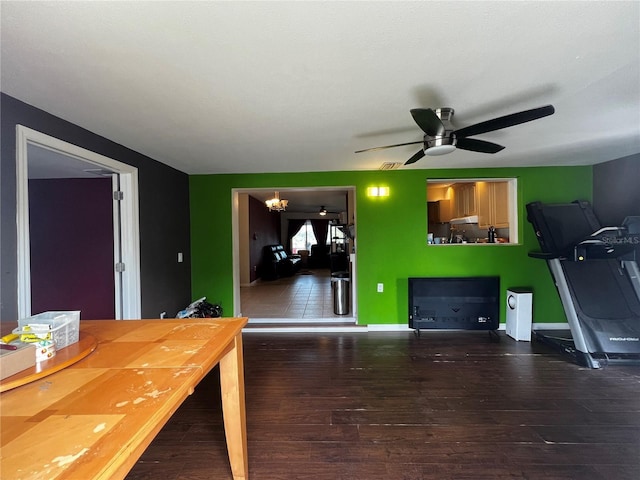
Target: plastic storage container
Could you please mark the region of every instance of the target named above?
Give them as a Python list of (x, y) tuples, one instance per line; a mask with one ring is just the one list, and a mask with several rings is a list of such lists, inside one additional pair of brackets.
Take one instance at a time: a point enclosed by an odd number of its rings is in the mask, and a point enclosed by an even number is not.
[(79, 341), (80, 315), (80, 311), (48, 311), (23, 319), (18, 320), (18, 333), (24, 330), (24, 327), (30, 324), (45, 324), (50, 325), (51, 337), (56, 345), (56, 350), (62, 349)]

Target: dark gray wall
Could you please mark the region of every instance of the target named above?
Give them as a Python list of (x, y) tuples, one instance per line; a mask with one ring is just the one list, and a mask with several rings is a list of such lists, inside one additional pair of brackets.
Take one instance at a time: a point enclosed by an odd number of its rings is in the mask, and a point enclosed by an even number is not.
[[(173, 316), (191, 301), (189, 198), (188, 175), (16, 99), (1, 92), (0, 97), (0, 152), (1, 156), (0, 177), (1, 226), (0, 231), (0, 321), (15, 321), (17, 317), (16, 147), (16, 125), (22, 125), (138, 168), (140, 233), (142, 317), (147, 318), (156, 318), (165, 310), (169, 316)], [(184, 263), (177, 263), (177, 252), (184, 252)]]
[(620, 225), (626, 216), (640, 215), (640, 153), (596, 165), (593, 169), (593, 208), (602, 225)]

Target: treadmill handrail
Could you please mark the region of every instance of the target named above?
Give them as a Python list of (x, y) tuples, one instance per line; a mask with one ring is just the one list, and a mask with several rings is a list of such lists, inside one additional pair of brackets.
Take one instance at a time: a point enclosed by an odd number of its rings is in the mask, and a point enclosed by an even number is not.
[(594, 237), (601, 235), (601, 234), (610, 232), (614, 231), (618, 233), (619, 235), (623, 235), (626, 231), (626, 227), (614, 226), (607, 226), (609, 227), (604, 227), (594, 232), (589, 236)]
[[(621, 257), (629, 253), (629, 247), (619, 252), (611, 245), (601, 240), (595, 239), (586, 239), (574, 246), (574, 247), (562, 252), (551, 252), (531, 251), (527, 253), (529, 257), (537, 259), (550, 260), (555, 259), (577, 261), (584, 261), (592, 257), (591, 253), (596, 253), (595, 258), (603, 258), (601, 255), (603, 252), (607, 256), (611, 255), (614, 258)], [(600, 250), (592, 250), (596, 248), (600, 248)]]
[(584, 245), (603, 245), (610, 246), (610, 244), (602, 240), (598, 239), (593, 239), (589, 238), (584, 240), (583, 240), (576, 245), (576, 247)]

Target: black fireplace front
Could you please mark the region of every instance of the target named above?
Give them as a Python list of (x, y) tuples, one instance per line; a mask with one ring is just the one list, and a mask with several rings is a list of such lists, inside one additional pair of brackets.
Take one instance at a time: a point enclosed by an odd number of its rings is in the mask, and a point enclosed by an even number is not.
[(498, 330), (499, 326), (499, 311), (500, 277), (496, 276), (478, 277), (409, 278), (409, 327), (416, 330), (430, 329)]

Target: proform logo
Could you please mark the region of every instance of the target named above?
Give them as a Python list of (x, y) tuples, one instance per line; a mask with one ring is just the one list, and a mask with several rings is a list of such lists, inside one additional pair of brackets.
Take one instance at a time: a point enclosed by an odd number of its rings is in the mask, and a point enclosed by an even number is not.
[(610, 341), (621, 342), (636, 342), (640, 341), (640, 338), (636, 337), (610, 337), (609, 339)]

